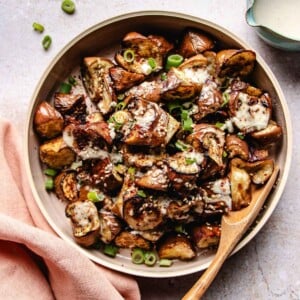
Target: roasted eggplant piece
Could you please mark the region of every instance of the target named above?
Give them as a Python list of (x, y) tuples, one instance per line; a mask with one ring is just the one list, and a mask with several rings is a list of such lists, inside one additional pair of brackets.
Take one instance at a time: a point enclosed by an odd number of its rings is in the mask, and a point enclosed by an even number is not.
[(126, 93), (126, 98), (125, 102), (133, 98), (136, 99), (142, 99), (148, 101), (154, 102), (158, 102), (161, 98), (161, 93), (163, 85), (163, 82), (159, 80), (154, 80), (150, 81), (145, 81), (139, 85), (133, 87), (129, 90)]
[(141, 196), (137, 195), (128, 200), (124, 201), (123, 216), (124, 220), (129, 226), (131, 228), (135, 230), (142, 230), (140, 231), (150, 230), (154, 229), (163, 223), (164, 219), (158, 201), (148, 197)]
[(256, 54), (252, 50), (236, 49), (226, 49), (218, 52), (216, 56), (217, 73), (219, 77), (239, 77), (243, 78), (246, 77), (253, 71), (256, 60)]
[(83, 61), (82, 74), (83, 82), (88, 95), (91, 100), (96, 103), (101, 113), (105, 115), (110, 112), (112, 108), (116, 105), (116, 96), (113, 89), (113, 83), (109, 74), (109, 69), (114, 66), (114, 65), (110, 59), (99, 57), (86, 57)]
[(231, 190), (232, 200), (232, 210), (240, 210), (240, 209), (249, 205), (251, 201), (251, 180), (250, 176), (247, 171), (234, 165), (231, 165), (230, 170), (230, 174), (229, 174)]
[(223, 166), (223, 154), (225, 142), (225, 133), (217, 127), (213, 125), (209, 124), (201, 123), (203, 124), (196, 124), (194, 127), (193, 133), (188, 136), (187, 140), (197, 151), (202, 152), (207, 151), (208, 156), (219, 166)]
[(246, 162), (238, 158), (236, 158), (231, 161), (231, 167), (235, 167), (240, 168), (246, 170), (251, 178), (252, 182), (259, 185), (263, 184), (269, 179), (273, 172), (274, 168), (274, 161), (271, 159), (267, 159), (254, 162)]
[(253, 139), (261, 145), (267, 146), (265, 145), (270, 145), (277, 142), (281, 137), (282, 135), (282, 128), (275, 122), (271, 120), (268, 124), (266, 128), (262, 130), (253, 132), (250, 135)]
[(228, 153), (228, 157), (231, 158), (235, 157), (239, 157), (244, 160), (247, 161), (249, 158), (249, 147), (247, 143), (236, 135), (232, 134), (230, 134), (226, 136), (226, 152)]
[(180, 127), (180, 123), (176, 121), (173, 117), (153, 102), (149, 102), (141, 100), (132, 101), (128, 106), (128, 109), (132, 114), (134, 118), (134, 122), (128, 135), (124, 137), (124, 142), (129, 145), (146, 146), (153, 147), (162, 146), (167, 144), (178, 129)]
[(107, 244), (111, 243), (120, 232), (121, 232), (122, 228), (122, 224), (120, 220), (113, 214), (109, 211), (101, 210), (99, 213), (100, 227), (99, 232), (99, 236), (100, 240)]
[(76, 121), (80, 121), (84, 124), (86, 118), (87, 108), (84, 95), (80, 94), (74, 94), (56, 93), (54, 99), (54, 106), (65, 118), (66, 119), (70, 119), (69, 122)]
[(212, 224), (203, 224), (201, 225), (197, 225), (193, 227), (192, 232), (192, 237), (195, 244), (199, 249), (205, 249), (211, 247), (217, 246), (219, 243), (220, 238), (221, 234), (221, 229), (219, 224), (216, 225)]
[(140, 169), (150, 168), (155, 165), (155, 164), (164, 160), (167, 156), (166, 152), (160, 151), (157, 152), (153, 151), (149, 151), (149, 149), (145, 150), (144, 148), (142, 149), (138, 149), (141, 151), (137, 152), (134, 152), (132, 148), (131, 148), (127, 145), (126, 145), (122, 147), (122, 152), (123, 158), (127, 166), (133, 166)]
[(144, 174), (136, 179), (135, 182), (137, 185), (143, 188), (161, 191), (167, 191), (169, 181), (167, 175), (167, 166), (163, 165), (159, 167), (158, 166), (154, 166), (150, 169)]
[(184, 62), (177, 68), (171, 68), (167, 74), (167, 78), (163, 82), (162, 92), (161, 97), (164, 99), (169, 101), (174, 100), (186, 100), (191, 99), (197, 96), (200, 92), (205, 81), (211, 77), (207, 69), (208, 59), (204, 56), (200, 54), (190, 58)]
[(167, 206), (167, 218), (174, 221), (187, 222), (191, 217), (191, 210), (193, 203), (194, 202), (185, 202), (181, 200), (170, 200), (168, 205)]
[(226, 213), (227, 211), (232, 209), (232, 200), (230, 188), (230, 183), (229, 178), (225, 177), (216, 180), (207, 182), (201, 185), (199, 189), (199, 193), (201, 197), (204, 202), (204, 211), (203, 211), (205, 215), (213, 215)]
[(208, 115), (213, 113), (220, 109), (223, 103), (223, 100), (222, 95), (218, 88), (218, 86), (216, 82), (212, 80), (208, 80), (203, 84), (202, 89), (199, 98), (197, 101), (198, 111), (197, 113), (193, 115), (193, 117), (197, 122)]
[(112, 142), (112, 138), (110, 134), (110, 129), (108, 125), (105, 121), (100, 121), (102, 122), (88, 123), (80, 125), (71, 124), (65, 127), (63, 133), (63, 139), (69, 147), (73, 149), (80, 158), (84, 160), (93, 159), (103, 159), (108, 157), (108, 147)]
[(161, 259), (165, 258), (168, 259), (191, 260), (196, 256), (196, 252), (192, 245), (192, 244), (189, 239), (185, 236), (179, 235), (170, 235), (165, 237), (159, 242), (159, 243), (157, 251), (160, 258)]
[(39, 149), (39, 153), (41, 161), (51, 168), (58, 169), (62, 169), (63, 167), (71, 165), (75, 160), (76, 158), (75, 152), (65, 143), (62, 137), (58, 137), (47, 141), (41, 145)]
[(109, 73), (113, 81), (113, 85), (116, 90), (116, 91), (121, 92), (125, 91), (134, 86), (135, 86), (143, 81), (144, 81), (145, 77), (143, 74), (133, 73), (135, 72), (130, 72), (120, 67), (116, 66), (117, 67), (112, 67), (109, 69)]
[[(151, 35), (147, 37), (139, 33), (135, 32), (129, 32), (123, 39), (123, 48), (120, 52), (115, 55), (115, 59), (119, 65), (128, 71), (146, 75), (146, 76), (153, 72), (157, 72), (161, 70), (163, 66), (163, 60), (165, 56), (173, 47), (164, 37)], [(152, 63), (149, 63), (149, 59), (151, 59)]]
[(102, 189), (106, 192), (113, 192), (117, 190), (121, 187), (123, 182), (123, 178), (118, 173), (115, 167), (109, 158), (108, 157), (106, 158), (98, 161), (92, 168), (92, 179), (95, 185)]
[(99, 236), (100, 223), (97, 209), (93, 202), (87, 200), (85, 201), (76, 201), (68, 204), (66, 208), (66, 216), (71, 220), (73, 231), (73, 235), (76, 242), (81, 245), (85, 247), (89, 247), (96, 242)]
[(48, 139), (54, 138), (55, 137), (62, 133), (64, 122), (62, 115), (52, 106), (47, 102), (43, 101), (38, 106), (34, 116), (34, 128), (40, 137)]
[(203, 154), (195, 152), (179, 152), (174, 155), (170, 156), (166, 159), (168, 167), (168, 176), (170, 183), (171, 188), (172, 188), (178, 192), (184, 192), (188, 190), (191, 190), (196, 187), (196, 183), (198, 175), (203, 168), (205, 164), (205, 159)]
[(77, 187), (78, 183), (76, 176), (76, 173), (73, 171), (62, 171), (55, 177), (54, 184), (55, 188), (55, 192), (58, 198), (64, 201), (66, 201), (73, 202), (78, 200), (78, 191)]
[(229, 111), (233, 124), (244, 134), (262, 130), (267, 128), (271, 116), (272, 108), (272, 102), (270, 96), (266, 93), (259, 97), (252, 96), (242, 92), (230, 92)]
[(205, 33), (191, 29), (189, 29), (184, 35), (182, 41), (180, 45), (179, 53), (183, 56), (186, 57), (190, 57), (203, 52), (213, 49), (214, 45), (214, 41)]
[(146, 250), (150, 250), (151, 248), (151, 243), (138, 234), (128, 231), (122, 231), (115, 239), (115, 241), (114, 241), (117, 246), (121, 248), (129, 248), (131, 249), (136, 248), (140, 248)]

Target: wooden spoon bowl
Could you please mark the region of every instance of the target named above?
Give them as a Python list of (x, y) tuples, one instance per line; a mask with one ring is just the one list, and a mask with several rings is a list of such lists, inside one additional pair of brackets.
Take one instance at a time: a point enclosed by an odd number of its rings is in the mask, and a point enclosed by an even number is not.
[(227, 214), (222, 216), (221, 227), (221, 237), (217, 252), (213, 260), (208, 268), (193, 286), (185, 295), (181, 300), (193, 300), (200, 299), (213, 281), (227, 257), (229, 256), (244, 234), (251, 225), (257, 216), (270, 192), (273, 187), (279, 172), (279, 167), (275, 166), (272, 174), (267, 183), (263, 186), (254, 190), (252, 194), (251, 202), (249, 206), (238, 211), (231, 211)]

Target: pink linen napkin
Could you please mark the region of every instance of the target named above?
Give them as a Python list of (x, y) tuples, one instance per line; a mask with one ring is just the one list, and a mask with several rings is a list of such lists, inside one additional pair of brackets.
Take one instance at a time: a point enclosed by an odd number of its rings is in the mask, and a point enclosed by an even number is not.
[(44, 300), (51, 299), (103, 299), (108, 300), (113, 299), (140, 299), (140, 294), (136, 281), (129, 276), (109, 270), (92, 262), (82, 254), (55, 234), (42, 215), (32, 196), (27, 180), (23, 164), (23, 156), (20, 145), (17, 131), (9, 122), (0, 119), (0, 299), (33, 299), (37, 297)]

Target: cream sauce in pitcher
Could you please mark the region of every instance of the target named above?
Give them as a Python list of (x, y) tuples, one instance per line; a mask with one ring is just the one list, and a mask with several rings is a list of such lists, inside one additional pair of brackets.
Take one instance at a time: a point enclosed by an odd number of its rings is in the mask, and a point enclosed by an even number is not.
[(253, 6), (253, 16), (257, 24), (264, 26), (282, 35), (296, 40), (300, 40), (300, 0), (255, 0)]

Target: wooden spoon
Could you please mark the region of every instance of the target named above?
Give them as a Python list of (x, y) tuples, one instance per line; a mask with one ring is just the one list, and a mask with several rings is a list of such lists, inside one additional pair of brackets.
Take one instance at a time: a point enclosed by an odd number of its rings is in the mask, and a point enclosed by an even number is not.
[(231, 211), (222, 217), (221, 226), (221, 237), (217, 252), (213, 260), (207, 269), (193, 286), (184, 296), (181, 300), (195, 300), (201, 298), (214, 279), (226, 259), (231, 253), (243, 235), (254, 221), (263, 205), (273, 186), (277, 178), (279, 170), (278, 166), (275, 166), (273, 173), (266, 184), (253, 192), (251, 202), (249, 206), (238, 211)]

